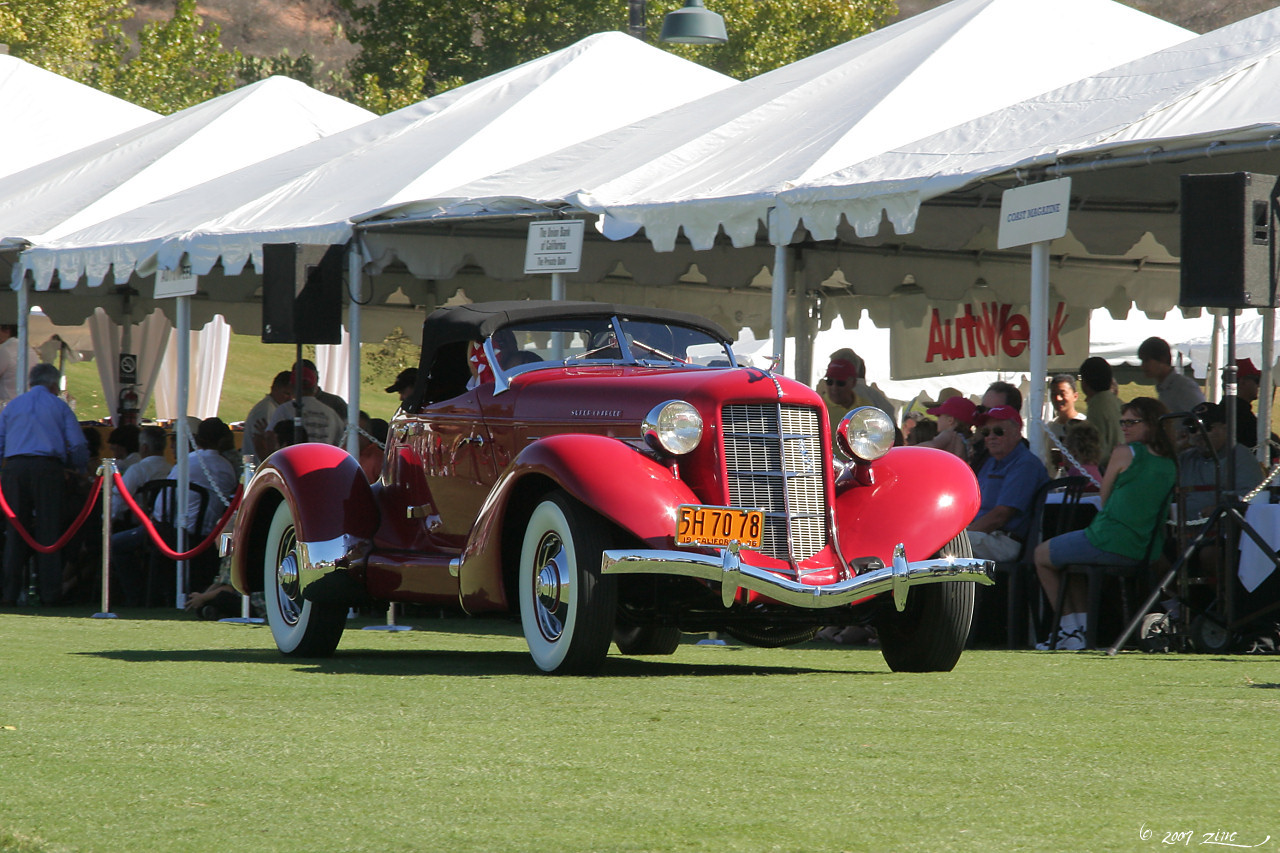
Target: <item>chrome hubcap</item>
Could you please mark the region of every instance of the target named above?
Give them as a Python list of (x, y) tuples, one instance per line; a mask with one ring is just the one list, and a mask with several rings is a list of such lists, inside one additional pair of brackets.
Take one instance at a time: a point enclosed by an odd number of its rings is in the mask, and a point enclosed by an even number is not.
[(279, 611), (288, 624), (293, 625), (297, 623), (300, 614), (299, 595), (299, 573), (296, 553), (291, 549), (280, 561), (276, 570), (277, 590), (277, 599), (279, 606)]
[(533, 598), (539, 631), (548, 642), (557, 641), (563, 634), (567, 616), (568, 600), (571, 586), (565, 548), (558, 534), (552, 532), (545, 534), (540, 542), (535, 557), (536, 574), (534, 580)]

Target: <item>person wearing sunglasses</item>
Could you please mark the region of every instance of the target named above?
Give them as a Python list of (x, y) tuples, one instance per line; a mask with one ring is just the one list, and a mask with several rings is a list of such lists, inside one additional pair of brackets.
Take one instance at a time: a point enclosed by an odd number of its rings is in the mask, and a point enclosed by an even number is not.
[[(1102, 508), (1086, 528), (1051, 538), (1038, 545), (1033, 555), (1037, 573), (1049, 602), (1056, 604), (1063, 579), (1060, 568), (1071, 564), (1137, 565), (1150, 556), (1162, 548), (1162, 527), (1151, 541), (1158, 522), (1168, 516), (1168, 499), (1177, 477), (1171, 440), (1160, 419), (1169, 409), (1154, 398), (1138, 397), (1124, 405), (1119, 422), (1125, 442), (1113, 450), (1101, 487)], [(1070, 576), (1056, 635), (1038, 645), (1038, 649), (1080, 650), (1086, 647), (1088, 595), (1085, 577)]]
[(858, 378), (857, 368), (853, 362), (845, 358), (833, 358), (828, 365), (824, 378), (819, 381), (817, 390), (826, 405), (831, 431), (834, 436), (838, 424), (845, 414), (855, 408), (870, 404), (858, 396), (855, 388)]
[(975, 417), (978, 430), (975, 438), (985, 446), (987, 458), (977, 473), (982, 505), (968, 529), (975, 556), (998, 561), (1017, 560), (1029, 529), (1031, 505), (1036, 491), (1049, 478), (1045, 467), (1022, 441), (1023, 422), (1018, 411), (1011, 406), (996, 406)]

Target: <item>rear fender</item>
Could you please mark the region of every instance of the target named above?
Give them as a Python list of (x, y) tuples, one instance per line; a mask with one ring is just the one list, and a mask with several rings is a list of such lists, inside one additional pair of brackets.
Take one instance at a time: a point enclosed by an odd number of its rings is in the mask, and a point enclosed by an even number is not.
[[(346, 556), (341, 562), (349, 564), (351, 557), (366, 557), (378, 525), (379, 516), (370, 485), (356, 460), (342, 449), (323, 444), (311, 443), (286, 447), (268, 457), (249, 483), (239, 510), (232, 540), (232, 584), (243, 593), (263, 589), (262, 566), (266, 537), (273, 515), (282, 500), (290, 505), (298, 542), (316, 546), (313, 550), (330, 554), (339, 542)], [(340, 565), (303, 567), (320, 575)]]
[(484, 504), (463, 554), (458, 571), (462, 605), (470, 612), (510, 609), (503, 583), (503, 564), (515, 567), (526, 521), (538, 499), (548, 491), (558, 487), (620, 528), (654, 547), (668, 547), (675, 530), (676, 509), (680, 504), (700, 502), (686, 484), (675, 477), (667, 467), (616, 439), (597, 435), (575, 434), (546, 437), (524, 448), (501, 476)]
[(936, 553), (972, 521), (980, 507), (980, 495), (976, 478), (967, 464), (951, 453), (931, 448), (899, 447), (870, 465), (871, 484), (844, 487), (838, 482), (835, 512), (840, 551), (847, 560), (865, 557), (880, 557), (887, 566), (891, 563), (895, 544), (905, 544), (907, 559), (920, 560)]

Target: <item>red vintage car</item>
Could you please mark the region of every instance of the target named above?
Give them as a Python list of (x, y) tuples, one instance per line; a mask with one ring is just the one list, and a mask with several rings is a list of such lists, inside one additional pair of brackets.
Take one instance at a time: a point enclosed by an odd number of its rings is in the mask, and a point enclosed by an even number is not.
[(975, 582), (990, 583), (991, 563), (972, 558), (965, 529), (980, 504), (975, 477), (955, 455), (926, 448), (893, 447), (894, 425), (879, 409), (860, 408), (845, 416), (834, 439), (848, 461), (836, 461), (824, 405), (812, 389), (769, 371), (737, 364), (726, 332), (712, 322), (681, 312), (608, 304), (529, 301), (476, 304), (438, 309), (426, 317), (417, 386), (391, 424), (381, 478), (371, 485), (350, 455), (327, 445), (303, 444), (283, 449), (265, 460), (248, 487), (232, 538), (233, 582), (241, 592), (264, 590), (273, 638), (284, 654), (322, 657), (336, 650), (349, 606), (375, 601), (414, 602), (518, 618), (536, 666), (547, 673), (590, 673), (600, 668), (612, 642), (623, 655), (672, 654), (685, 633), (722, 632), (754, 646), (782, 646), (807, 641), (823, 625), (873, 624), (886, 659), (894, 670), (947, 671), (956, 664), (970, 630)]

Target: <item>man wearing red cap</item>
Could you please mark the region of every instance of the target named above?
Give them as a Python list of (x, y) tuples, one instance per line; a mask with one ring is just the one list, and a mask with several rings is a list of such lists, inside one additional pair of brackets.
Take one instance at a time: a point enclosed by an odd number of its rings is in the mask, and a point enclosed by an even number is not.
[(332, 408), (317, 400), (318, 374), (313, 368), (300, 365), (301, 375), (295, 377), (295, 382), (300, 381), (302, 396), (297, 400), (281, 404), (272, 414), (268, 423), (268, 429), (273, 428), (279, 421), (294, 419), (297, 405), (301, 403), (301, 414), (302, 424), (308, 441), (325, 443), (340, 447), (346, 424)]
[(981, 504), (977, 515), (968, 527), (975, 556), (1000, 561), (1014, 560), (1018, 557), (1029, 530), (1032, 501), (1037, 489), (1049, 479), (1045, 467), (1022, 442), (1022, 420), (1017, 410), (1010, 406), (997, 406), (976, 417), (979, 433), (989, 455), (977, 473), (981, 496)]
[(824, 379), (819, 382), (817, 390), (826, 405), (831, 431), (833, 436), (842, 417), (855, 408), (869, 404), (858, 396), (855, 390), (858, 374), (855, 364), (847, 358), (833, 358), (828, 365)]
[(1260, 371), (1248, 357), (1237, 361), (1237, 391), (1238, 403), (1236, 415), (1237, 419), (1237, 444), (1252, 448), (1256, 447), (1258, 438), (1257, 433), (1257, 417), (1251, 408), (1259, 395)]

